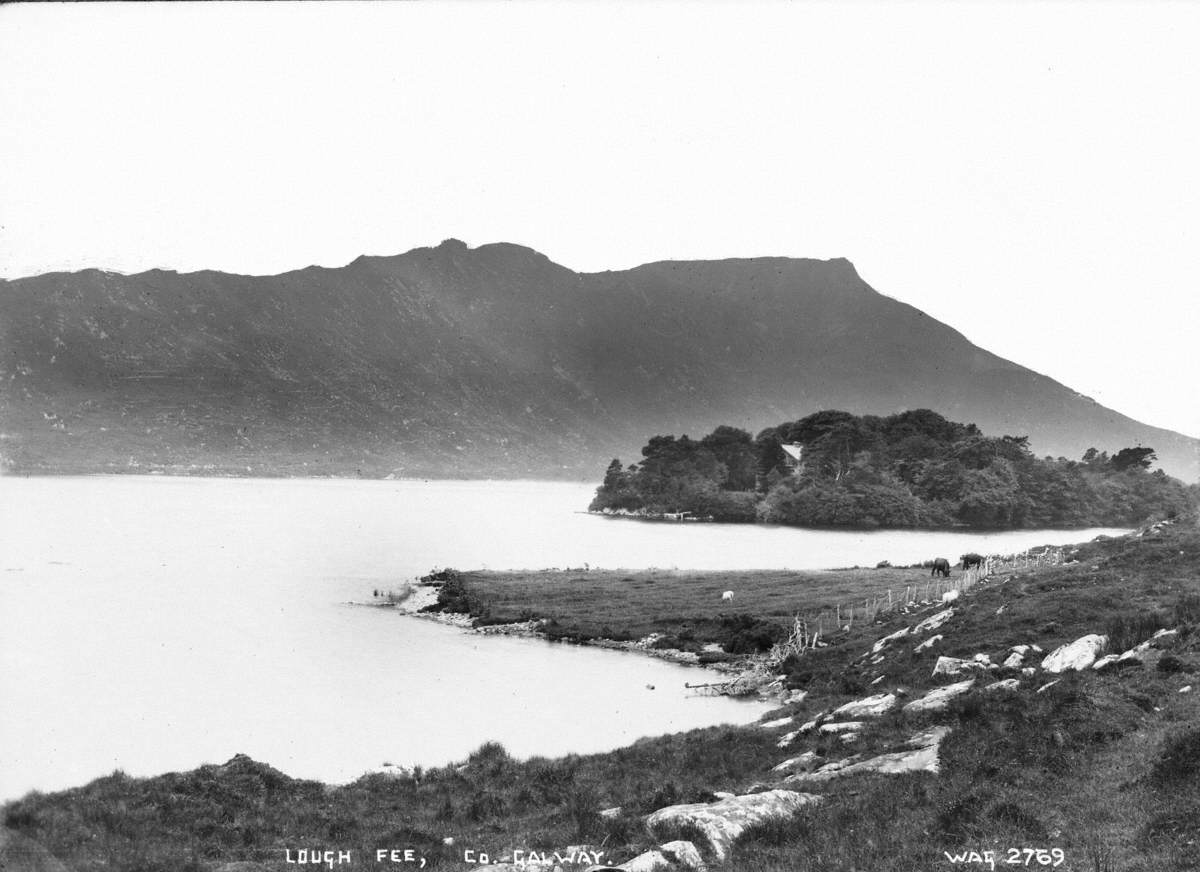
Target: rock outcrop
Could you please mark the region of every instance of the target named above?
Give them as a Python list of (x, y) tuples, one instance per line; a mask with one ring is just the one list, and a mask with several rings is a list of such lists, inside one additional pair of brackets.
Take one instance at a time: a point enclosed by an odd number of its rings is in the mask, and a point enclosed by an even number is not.
[(821, 797), (789, 790), (776, 789), (761, 793), (742, 795), (709, 803), (698, 803), (669, 806), (654, 812), (646, 819), (646, 827), (651, 836), (657, 838), (669, 837), (682, 828), (702, 833), (718, 862), (724, 862), (734, 841), (749, 827), (769, 820), (790, 818), (807, 806), (821, 801)]
[(939, 754), (940, 744), (950, 732), (950, 727), (940, 726), (914, 735), (908, 742), (910, 750), (889, 753), (863, 760), (854, 757), (828, 764), (811, 773), (799, 773), (786, 779), (787, 783), (819, 782), (841, 777), (864, 773), (899, 774), (918, 772), (938, 772), (940, 767)]
[(893, 693), (883, 693), (846, 703), (833, 711), (833, 715), (851, 718), (866, 717), (878, 717), (895, 707), (899, 700)]
[(1089, 634), (1056, 649), (1043, 659), (1041, 666), (1046, 672), (1057, 673), (1073, 670), (1077, 671), (1089, 668), (1097, 660), (1108, 641), (1106, 636), (1095, 634)]
[(968, 692), (975, 683), (975, 679), (971, 678), (964, 681), (931, 690), (924, 696), (905, 705), (903, 711), (911, 713), (918, 713), (939, 711), (945, 709), (952, 700)]

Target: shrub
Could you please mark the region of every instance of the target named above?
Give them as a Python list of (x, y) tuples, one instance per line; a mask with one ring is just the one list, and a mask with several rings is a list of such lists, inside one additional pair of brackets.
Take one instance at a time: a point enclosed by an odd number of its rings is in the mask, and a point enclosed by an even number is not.
[(1156, 667), (1158, 671), (1164, 674), (1175, 674), (1184, 671), (1185, 667), (1183, 661), (1174, 655), (1166, 654), (1161, 657), (1158, 662)]
[(1193, 728), (1168, 737), (1165, 741), (1162, 749), (1151, 770), (1151, 780), (1160, 785), (1189, 781), (1200, 773), (1200, 728)]

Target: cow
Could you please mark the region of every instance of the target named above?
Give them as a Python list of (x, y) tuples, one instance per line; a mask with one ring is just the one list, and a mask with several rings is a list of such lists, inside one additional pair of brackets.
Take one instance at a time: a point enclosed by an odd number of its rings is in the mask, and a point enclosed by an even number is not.
[(950, 577), (950, 565), (948, 559), (939, 557), (932, 561), (932, 567), (931, 576), (935, 576), (939, 575), (946, 577)]
[(734, 591), (728, 590), (723, 592), (720, 599), (724, 602), (732, 601), (734, 597)]
[(977, 553), (972, 552), (961, 556), (961, 568), (964, 570), (977, 566), (981, 566), (984, 560), (983, 556)]

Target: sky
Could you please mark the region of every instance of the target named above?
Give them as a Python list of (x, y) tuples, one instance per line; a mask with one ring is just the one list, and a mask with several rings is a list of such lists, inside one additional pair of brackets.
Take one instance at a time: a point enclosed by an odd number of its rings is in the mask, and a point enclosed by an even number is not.
[(870, 285), (951, 325), (976, 343), (1140, 420), (1199, 436), (1200, 239), (1200, 4), (943, 3), (250, 3), (0, 5), (0, 278), (95, 267), (131, 272), (154, 268), (269, 274), (314, 264), (339, 267), (361, 254), (393, 254), (453, 237), (474, 244), (519, 242), (581, 272), (623, 268), (654, 260), (774, 255), (850, 259)]

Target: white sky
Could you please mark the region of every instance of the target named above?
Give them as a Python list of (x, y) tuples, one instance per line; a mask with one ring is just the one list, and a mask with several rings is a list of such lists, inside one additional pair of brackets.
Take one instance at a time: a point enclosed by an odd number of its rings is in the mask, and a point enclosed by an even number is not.
[(577, 270), (621, 268), (657, 259), (773, 255), (850, 258), (872, 286), (944, 320), (984, 347), (1048, 375), (1141, 420), (1200, 436), (1197, 236), (1200, 219), (1200, 5), (986, 4), (422, 3), (0, 5), (0, 277), (95, 266), (132, 272), (157, 267), (271, 273), (315, 263), (337, 267), (362, 254), (393, 254), (454, 236), (474, 245), (500, 240), (526, 244)]

